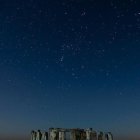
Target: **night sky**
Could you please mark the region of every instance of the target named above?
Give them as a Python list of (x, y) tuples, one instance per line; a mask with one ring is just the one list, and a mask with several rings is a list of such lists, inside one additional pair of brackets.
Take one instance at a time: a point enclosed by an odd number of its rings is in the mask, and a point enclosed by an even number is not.
[(134, 136), (138, 138), (140, 129), (140, 0), (0, 0), (0, 135), (16, 136), (21, 135), (25, 136), (29, 134), (32, 129), (47, 129), (50, 127), (62, 127), (71, 128), (78, 127), (82, 128), (93, 127), (95, 130), (110, 131), (117, 137), (126, 136)]

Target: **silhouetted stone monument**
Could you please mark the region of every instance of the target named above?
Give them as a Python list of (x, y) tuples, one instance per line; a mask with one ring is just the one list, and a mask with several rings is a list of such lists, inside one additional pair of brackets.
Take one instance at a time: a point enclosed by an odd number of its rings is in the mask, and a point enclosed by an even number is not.
[(86, 129), (78, 129), (80, 128), (74, 129), (70, 129), (54, 128), (50, 128), (48, 132), (41, 132), (40, 130), (36, 131), (31, 131), (31, 140), (113, 140), (113, 136), (111, 132), (106, 133), (93, 131), (92, 128)]

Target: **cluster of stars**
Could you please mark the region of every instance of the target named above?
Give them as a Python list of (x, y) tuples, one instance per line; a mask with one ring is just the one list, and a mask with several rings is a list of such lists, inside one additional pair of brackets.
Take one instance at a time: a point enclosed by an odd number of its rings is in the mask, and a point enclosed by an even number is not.
[[(80, 82), (84, 79), (81, 77), (93, 77), (94, 80), (96, 75), (104, 74), (107, 77), (112, 77), (112, 69), (117, 70), (124, 64), (124, 60), (120, 60), (114, 59), (111, 55), (116, 53), (120, 53), (124, 55), (123, 57), (129, 57), (129, 55), (125, 53), (126, 46), (116, 46), (120, 48), (115, 53), (114, 48), (117, 41), (118, 45), (122, 43), (126, 43), (125, 40), (132, 39), (132, 41), (138, 41), (139, 32), (136, 30), (139, 29), (140, 21), (140, 12), (137, 8), (135, 11), (131, 11), (129, 5), (124, 2), (120, 6), (120, 3), (112, 1), (104, 6), (110, 9), (107, 11), (100, 10), (97, 14), (94, 10), (95, 7), (94, 2), (87, 7), (78, 2), (77, 4), (81, 4), (81, 8), (72, 1), (69, 5), (64, 2), (57, 4), (61, 6), (61, 10), (56, 13), (54, 9), (46, 8), (41, 7), (36, 4), (34, 4), (30, 7), (33, 2), (34, 1), (30, 1), (28, 6), (24, 5), (24, 3), (13, 10), (12, 5), (11, 6), (11, 14), (7, 15), (4, 15), (4, 22), (2, 23), (4, 26), (3, 31), (1, 31), (1, 35), (8, 35), (7, 26), (14, 27), (9, 34), (13, 39), (12, 44), (9, 44), (3, 39), (0, 40), (0, 47), (1, 53), (6, 53), (10, 46), (12, 52), (8, 57), (4, 57), (0, 63), (1, 66), (6, 65), (24, 68), (28, 65), (29, 73), (32, 73), (32, 69), (34, 72), (32, 80), (38, 80), (39, 85), (43, 85), (43, 80), (35, 75), (43, 74), (47, 76), (50, 71), (54, 71), (54, 69), (57, 69), (59, 74), (66, 77), (66, 80), (69, 76)], [(130, 1), (132, 5), (137, 7), (136, 5), (136, 1)], [(24, 16), (25, 8), (28, 15)], [(96, 10), (101, 7), (97, 6)], [(130, 18), (136, 22), (131, 21)], [(70, 81), (68, 84), (72, 85)], [(63, 83), (64, 81), (59, 80)], [(6, 46), (8, 48), (5, 50)], [(52, 78), (54, 76), (51, 74)], [(94, 73), (93, 75), (90, 73)]]

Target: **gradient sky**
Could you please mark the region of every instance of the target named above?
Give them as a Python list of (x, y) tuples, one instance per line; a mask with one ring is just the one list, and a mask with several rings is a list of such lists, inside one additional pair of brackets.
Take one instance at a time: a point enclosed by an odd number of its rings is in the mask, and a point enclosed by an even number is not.
[(95, 128), (95, 130), (112, 131), (114, 135), (118, 137), (125, 136), (133, 136), (138, 137), (140, 126), (140, 0), (0, 0), (0, 135), (18, 135), (28, 135), (32, 129), (46, 129), (50, 127), (80, 127), (84, 128), (91, 127)]

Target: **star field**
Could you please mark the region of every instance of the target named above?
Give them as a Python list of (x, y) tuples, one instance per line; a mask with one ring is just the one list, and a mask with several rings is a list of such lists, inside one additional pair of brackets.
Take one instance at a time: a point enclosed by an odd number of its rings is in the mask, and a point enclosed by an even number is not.
[(0, 119), (2, 134), (13, 133), (19, 133), (24, 134), (33, 129), (46, 129), (51, 126), (66, 127), (91, 127), (108, 131), (113, 131), (115, 135), (130, 134), (138, 134), (139, 125), (133, 125), (140, 123), (139, 119), (140, 115), (139, 107), (140, 91), (139, 85), (140, 81), (140, 54), (140, 11), (139, 0), (128, 0), (124, 1), (118, 0), (104, 0), (100, 1), (92, 0), (61, 0), (57, 1), (45, 0), (24, 0), (20, 1), (16, 0), (1, 0), (0, 3), (0, 106), (1, 114)]

